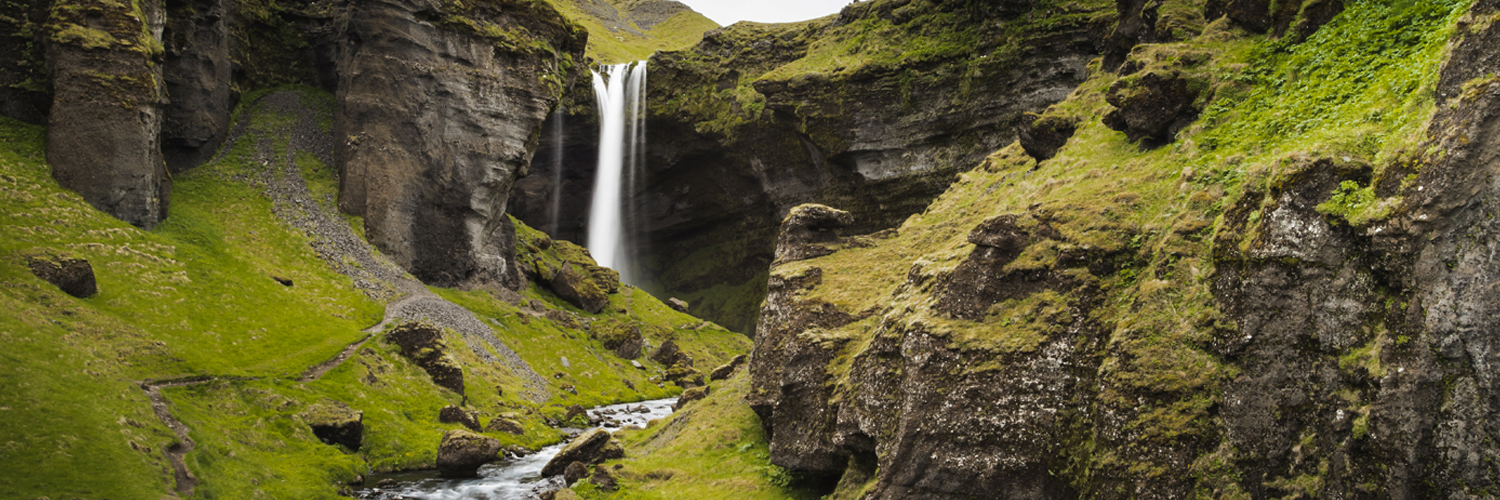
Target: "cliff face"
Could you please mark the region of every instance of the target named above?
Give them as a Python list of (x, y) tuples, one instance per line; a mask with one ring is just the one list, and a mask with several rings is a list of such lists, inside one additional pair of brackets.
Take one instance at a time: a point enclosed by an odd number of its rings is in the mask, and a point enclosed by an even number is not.
[(521, 279), (513, 261), (514, 241), (507, 241), (506, 202), (514, 180), (525, 173), (537, 144), (537, 131), (564, 88), (570, 86), (576, 73), (572, 61), (582, 58), (585, 35), (548, 8), (525, 3), (482, 5), (471, 9), (434, 2), (377, 2), (350, 6), (347, 17), (339, 21), (345, 33), (339, 56), (340, 76), (336, 155), (341, 174), (340, 208), (349, 213), (364, 216), (369, 239), (422, 281), (449, 286), (497, 282), (515, 288)]
[[(752, 358), (750, 403), (767, 429), (773, 463), (814, 476), (838, 477), (833, 498), (1182, 498), (1359, 497), (1422, 498), (1484, 496), (1500, 478), (1490, 460), (1496, 394), (1487, 372), (1492, 342), (1483, 334), (1497, 306), (1480, 284), (1491, 282), (1490, 176), (1500, 161), (1497, 141), (1496, 2), (1349, 3), (1336, 17), (1306, 5), (1286, 23), (1309, 31), (1248, 26), (1231, 14), (1182, 42), (1137, 45), (1114, 73), (1100, 66), (1071, 97), (1036, 118), (1069, 124), (1055, 156), (1039, 163), (1016, 144), (996, 152), (901, 227), (864, 236), (837, 213), (813, 206), (796, 207), (784, 222)], [(1180, 111), (1157, 121), (1131, 103), (1161, 99)], [(1158, 143), (1140, 124), (1177, 122)], [(1364, 77), (1340, 76), (1338, 68), (1367, 68)]]
[[(634, 195), (644, 234), (639, 251), (658, 290), (692, 300), (694, 311), (742, 331), (751, 331), (778, 222), (793, 205), (813, 200), (854, 211), (859, 229), (889, 228), (919, 210), (950, 183), (956, 173), (1012, 140), (1023, 111), (1039, 111), (1065, 97), (1086, 75), (1085, 65), (1096, 48), (1088, 26), (1108, 6), (1098, 2), (1058, 4), (877, 1), (852, 5), (835, 17), (780, 26), (744, 23), (711, 32), (692, 50), (659, 53), (650, 60), (647, 179)], [(588, 192), (564, 197), (561, 219), (571, 221), (587, 208)], [(564, 157), (563, 172), (591, 171), (593, 158)], [(546, 221), (521, 215), (535, 225)]]

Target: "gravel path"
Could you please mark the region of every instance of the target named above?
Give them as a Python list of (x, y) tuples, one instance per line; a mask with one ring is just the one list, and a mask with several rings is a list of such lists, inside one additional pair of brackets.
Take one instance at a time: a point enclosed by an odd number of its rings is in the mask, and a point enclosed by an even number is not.
[[(327, 169), (332, 164), (333, 138), (318, 127), (315, 111), (302, 103), (298, 92), (277, 92), (265, 96), (255, 104), (290, 118), (291, 126), (285, 132), (290, 139), (282, 154), (277, 156), (275, 142), (265, 138), (256, 145), (254, 157), (246, 160), (265, 167), (253, 179), (273, 201), (273, 211), (278, 217), (312, 237), (312, 246), (321, 258), (337, 271), (351, 278), (356, 288), (372, 298), (387, 302), (385, 317), (379, 324), (364, 331), (372, 334), (381, 331), (391, 322), (401, 320), (423, 320), (461, 333), (470, 349), (484, 361), (501, 364), (524, 381), (523, 394), (535, 401), (546, 401), (550, 396), (545, 380), (497, 337), (492, 329), (469, 311), (434, 294), (353, 231), (339, 212), (333, 195), (316, 198), (308, 189), (296, 162), (298, 151), (314, 155)], [(303, 379), (315, 379), (345, 360), (366, 341), (366, 337), (338, 356), (304, 372)], [(248, 127), (242, 120), (231, 134), (231, 140), (237, 139)]]

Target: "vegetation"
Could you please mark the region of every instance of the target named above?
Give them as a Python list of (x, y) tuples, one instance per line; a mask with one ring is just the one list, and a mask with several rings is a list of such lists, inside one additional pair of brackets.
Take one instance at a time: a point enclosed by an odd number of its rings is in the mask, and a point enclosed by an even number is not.
[[(636, 19), (635, 10), (643, 6), (665, 8), (664, 2), (616, 0), (545, 0), (569, 19), (582, 25), (590, 34), (586, 52), (587, 57), (600, 64), (616, 64), (644, 60), (659, 51), (681, 50), (692, 46), (702, 39), (704, 33), (719, 27), (715, 22), (692, 10), (682, 10), (659, 22), (649, 23)], [(615, 12), (600, 11), (606, 8)]]

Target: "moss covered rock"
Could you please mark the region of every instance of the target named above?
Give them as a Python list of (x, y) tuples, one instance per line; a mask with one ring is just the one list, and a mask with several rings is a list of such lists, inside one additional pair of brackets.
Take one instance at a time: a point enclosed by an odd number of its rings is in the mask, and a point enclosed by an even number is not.
[(495, 460), (503, 444), (498, 440), (465, 430), (450, 430), (444, 434), (437, 454), (436, 465), (440, 474), (444, 477), (457, 478), (474, 477), (481, 466)]
[(307, 423), (319, 440), (331, 445), (342, 445), (353, 451), (359, 451), (363, 440), (363, 412), (352, 409), (342, 402), (331, 401), (317, 403), (309, 406), (301, 415), (302, 420)]

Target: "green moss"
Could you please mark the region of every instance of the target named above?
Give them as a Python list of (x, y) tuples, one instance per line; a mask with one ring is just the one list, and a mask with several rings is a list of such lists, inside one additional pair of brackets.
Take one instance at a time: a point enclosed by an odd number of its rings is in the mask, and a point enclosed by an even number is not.
[(666, 20), (646, 28), (639, 25), (631, 18), (630, 9), (636, 2), (609, 0), (605, 5), (618, 11), (629, 27), (618, 26), (617, 21), (601, 18), (591, 12), (600, 5), (589, 6), (579, 0), (545, 0), (570, 20), (579, 24), (590, 33), (585, 56), (601, 64), (615, 64), (648, 59), (654, 52), (685, 49), (700, 41), (704, 33), (719, 27), (715, 22), (695, 12), (689, 11), (678, 12)]

